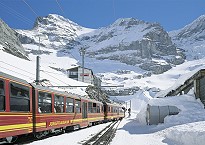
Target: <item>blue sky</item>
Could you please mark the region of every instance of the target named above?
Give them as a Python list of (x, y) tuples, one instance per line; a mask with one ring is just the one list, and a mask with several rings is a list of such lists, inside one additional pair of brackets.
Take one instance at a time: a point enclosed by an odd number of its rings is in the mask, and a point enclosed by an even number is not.
[[(61, 15), (77, 23), (82, 26), (90, 28), (97, 28), (107, 26), (112, 23), (119, 18), (126, 18), (131, 17), (142, 20), (150, 22), (159, 22), (167, 31), (174, 30), (181, 28), (190, 23), (197, 18), (205, 13), (205, 0), (56, 0), (36, 0), (0, 0), (0, 18), (7, 23), (10, 27), (14, 28), (25, 29), (31, 29), (37, 16), (45, 16), (51, 13)], [(63, 11), (59, 8), (62, 7)], [(59, 2), (60, 7), (58, 5)]]

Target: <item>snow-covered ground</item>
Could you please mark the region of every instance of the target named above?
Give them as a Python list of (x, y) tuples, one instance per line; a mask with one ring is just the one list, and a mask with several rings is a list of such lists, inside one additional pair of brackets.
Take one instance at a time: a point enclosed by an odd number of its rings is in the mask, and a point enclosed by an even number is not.
[[(189, 61), (177, 66), (162, 74), (158, 75), (153, 75), (149, 77), (135, 78), (134, 76), (143, 74), (144, 73), (134, 69), (134, 67), (127, 66), (126, 70), (131, 70), (130, 74), (124, 74), (108, 73), (104, 74), (106, 78), (110, 79), (109, 84), (122, 84), (130, 87), (139, 85), (142, 90), (131, 96), (121, 96), (116, 98), (120, 100), (126, 101), (128, 108), (131, 99), (131, 117), (126, 116), (122, 121), (112, 142), (111, 145), (124, 145), (126, 144), (133, 145), (137, 144), (142, 145), (205, 145), (205, 111), (201, 102), (195, 99), (193, 92), (191, 92), (187, 95), (164, 98), (153, 98), (153, 94), (147, 88), (155, 87), (164, 90), (174, 85), (175, 86), (183, 82), (179, 80), (177, 84), (176, 81), (179, 77), (183, 80), (189, 77), (189, 74), (194, 72), (200, 68), (204, 68), (205, 60), (201, 59), (202, 60)], [(67, 74), (50, 68), (52, 67), (65, 69), (77, 64), (77, 60), (71, 58), (66, 55), (64, 57), (63, 53), (59, 54), (57, 50), (42, 48), (40, 49), (52, 52), (51, 53), (41, 55), (41, 79), (48, 79), (52, 85), (89, 85), (67, 78)], [(36, 55), (29, 54), (31, 61), (24, 60), (16, 57), (4, 52), (2, 46), (0, 46), (0, 71), (4, 72), (17, 77), (27, 80), (29, 83), (35, 81), (35, 68), (36, 64), (35, 59)], [(30, 143), (30, 144), (47, 145), (66, 145), (70, 144), (75, 145), (80, 144), (89, 137), (103, 128), (107, 124), (103, 124), (73, 132), (64, 134)], [(145, 119), (146, 115), (146, 106), (148, 103), (152, 105), (174, 105), (180, 109), (180, 111), (178, 115), (167, 116), (164, 121), (164, 124), (154, 125), (146, 125)], [(99, 61), (98, 63), (92, 63), (96, 71), (102, 73), (102, 66), (105, 72), (109, 72), (109, 69), (121, 70), (120, 64), (113, 67), (112, 61), (106, 65)], [(65, 90), (72, 93), (77, 93), (82, 95), (86, 95), (82, 88), (73, 88)], [(29, 45), (27, 47), (33, 49), (39, 49), (35, 46)], [(99, 71), (96, 66), (100, 65)], [(117, 77), (117, 79), (112, 79), (112, 77)], [(129, 79), (119, 79), (126, 77)], [(60, 55), (62, 57), (56, 57)]]

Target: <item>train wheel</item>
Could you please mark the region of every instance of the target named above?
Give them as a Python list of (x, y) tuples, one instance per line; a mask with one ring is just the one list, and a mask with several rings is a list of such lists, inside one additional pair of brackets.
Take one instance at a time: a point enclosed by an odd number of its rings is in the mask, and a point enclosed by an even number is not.
[(12, 136), (10, 137), (6, 137), (6, 141), (9, 143), (13, 143), (19, 138), (16, 136)]
[(46, 135), (50, 133), (47, 131), (41, 131), (43, 132), (38, 132), (34, 134), (34, 137), (38, 139), (42, 139), (41, 138), (46, 136)]

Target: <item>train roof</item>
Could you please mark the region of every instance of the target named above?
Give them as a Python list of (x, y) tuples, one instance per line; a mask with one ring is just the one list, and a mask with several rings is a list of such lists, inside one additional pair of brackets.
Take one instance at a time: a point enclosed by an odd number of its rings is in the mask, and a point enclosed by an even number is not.
[(5, 73), (0, 71), (0, 77), (5, 78), (3, 79), (8, 79), (18, 82), (26, 84), (29, 84), (27, 81), (19, 78)]
[(81, 99), (79, 95), (70, 93), (65, 91), (61, 91), (49, 88), (49, 87), (44, 86), (36, 85), (32, 83), (31, 84), (32, 86), (37, 89), (42, 90), (53, 92), (57, 94), (64, 95), (69, 97), (78, 98), (76, 99)]
[(84, 97), (81, 97), (81, 99), (85, 100), (96, 103), (103, 104), (103, 102), (97, 101), (97, 100)]
[(123, 105), (118, 103), (106, 103), (108, 102), (104, 103), (111, 106), (120, 107), (124, 106)]

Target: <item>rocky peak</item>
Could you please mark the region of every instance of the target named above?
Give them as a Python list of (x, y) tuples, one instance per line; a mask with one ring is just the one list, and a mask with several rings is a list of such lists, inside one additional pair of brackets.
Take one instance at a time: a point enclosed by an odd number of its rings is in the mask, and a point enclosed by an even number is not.
[(17, 30), (20, 41), (24, 44), (39, 44), (39, 36), (42, 36), (47, 37), (47, 40), (43, 42), (42, 43), (41, 45), (45, 47), (49, 47), (55, 49), (59, 49), (63, 48), (68, 47), (69, 43), (73, 41), (77, 36), (88, 31), (88, 32), (93, 30), (91, 29), (85, 28), (67, 19), (62, 16), (54, 14), (49, 14), (48, 16), (42, 17), (38, 17), (35, 22), (34, 26), (32, 30)]
[(65, 23), (70, 24), (70, 28), (71, 27), (75, 28), (74, 31), (76, 31), (75, 29), (77, 28), (75, 27), (80, 27), (79, 25), (73, 22), (68, 19), (67, 19), (62, 16), (55, 14), (49, 14), (48, 16), (44, 16), (44, 17), (41, 16), (37, 17), (33, 28), (36, 29), (39, 27), (45, 27), (47, 25), (59, 26), (60, 24)]
[(16, 56), (24, 59), (28, 59), (28, 57), (22, 45), (17, 36), (17, 35), (16, 31), (10, 28), (4, 21), (0, 19), (0, 43), (3, 47), (4, 45), (4, 51), (6, 51), (6, 52)]
[(143, 22), (145, 21), (134, 19), (136, 18), (119, 18), (121, 19), (117, 19), (112, 25), (113, 26), (129, 26), (138, 25), (146, 22)]
[(192, 40), (197, 40), (202, 41), (200, 40), (205, 40), (205, 15), (202, 15), (191, 23), (187, 25), (183, 28), (179, 30), (170, 32), (170, 34), (173, 38), (174, 39), (178, 40), (189, 39), (189, 41)]

